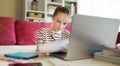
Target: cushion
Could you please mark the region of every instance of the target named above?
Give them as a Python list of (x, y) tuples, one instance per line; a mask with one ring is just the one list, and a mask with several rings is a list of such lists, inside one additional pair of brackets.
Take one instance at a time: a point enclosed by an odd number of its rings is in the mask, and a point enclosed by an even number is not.
[[(15, 30), (16, 34), (16, 38), (18, 46), (19, 45), (36, 45), (37, 43), (36, 39), (37, 41), (37, 33), (40, 28), (48, 28), (52, 27), (52, 22), (33, 22), (21, 20), (17, 20), (15, 24), (16, 30), (15, 28), (16, 32)], [(71, 23), (68, 23), (68, 24), (65, 29), (70, 30), (71, 29), (70, 26), (71, 28)]]
[(16, 44), (15, 31), (15, 27), (14, 29), (15, 26), (14, 19), (9, 17), (0, 17), (0, 45), (12, 45)]
[(20, 45), (36, 45), (37, 41), (36, 42), (37, 37), (37, 33), (40, 28), (47, 28), (51, 27), (52, 23), (38, 22), (30, 22), (22, 20), (18, 20), (18, 22), (17, 20), (15, 24), (16, 28), (15, 31), (16, 29), (16, 36), (17, 44)]
[[(44, 27), (47, 28), (52, 27), (53, 23), (51, 22), (47, 22), (49, 23), (44, 23)], [(71, 31), (71, 24), (73, 23), (69, 22), (68, 23), (65, 28), (66, 30)]]
[(71, 31), (71, 24), (73, 23), (69, 22), (65, 28), (66, 30)]

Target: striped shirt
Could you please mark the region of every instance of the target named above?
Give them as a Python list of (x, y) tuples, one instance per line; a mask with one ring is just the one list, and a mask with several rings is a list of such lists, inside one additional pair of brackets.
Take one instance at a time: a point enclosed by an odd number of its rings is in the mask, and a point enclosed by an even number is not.
[(53, 41), (61, 39), (66, 38), (70, 35), (70, 32), (66, 30), (58, 31), (60, 32), (51, 31), (51, 30), (47, 28), (43, 28), (39, 30), (37, 34), (37, 44), (43, 44)]
[(39, 30), (37, 34), (37, 46), (36, 51), (39, 52), (39, 46), (40, 44), (44, 44), (49, 42), (54, 41), (65, 38), (69, 37), (70, 33), (70, 32), (66, 30), (58, 31), (60, 32), (51, 31), (51, 30), (47, 28), (43, 28)]

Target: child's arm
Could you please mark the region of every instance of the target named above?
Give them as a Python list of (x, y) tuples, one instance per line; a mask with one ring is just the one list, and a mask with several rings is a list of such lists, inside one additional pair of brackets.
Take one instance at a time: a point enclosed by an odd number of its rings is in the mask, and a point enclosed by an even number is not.
[(39, 44), (44, 44), (43, 37), (44, 39), (42, 29), (40, 29), (37, 34), (37, 46), (36, 51), (39, 52)]

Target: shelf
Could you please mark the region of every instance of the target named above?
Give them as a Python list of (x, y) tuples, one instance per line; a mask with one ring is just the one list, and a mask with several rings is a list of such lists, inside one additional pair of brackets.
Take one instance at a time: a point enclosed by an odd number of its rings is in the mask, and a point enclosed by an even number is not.
[[(23, 0), (23, 8), (24, 8), (23, 12), (24, 10), (23, 15), (25, 20), (38, 21), (40, 21), (49, 22), (53, 20), (51, 18), (55, 10), (58, 6), (66, 6), (66, 3), (68, 5), (67, 7), (69, 10), (71, 6), (71, 10), (70, 13), (71, 13), (70, 17), (72, 17), (74, 13), (74, 10), (78, 8), (74, 7), (77, 6), (77, 0), (55, 0), (53, 3), (52, 0), (38, 0), (38, 10), (31, 10), (31, 2), (34, 0)], [(40, 17), (40, 13), (42, 16), (43, 17)]]
[(77, 1), (75, 1), (65, 0), (66, 3), (77, 3)]
[(47, 2), (48, 5), (52, 5), (63, 6), (63, 4), (55, 2)]
[(31, 17), (27, 17), (27, 19), (32, 19), (39, 20), (43, 20), (45, 18), (39, 18)]
[(27, 10), (27, 12), (31, 12), (40, 13), (44, 13), (44, 11), (39, 11), (31, 10)]
[(48, 12), (47, 15), (53, 15), (53, 13)]

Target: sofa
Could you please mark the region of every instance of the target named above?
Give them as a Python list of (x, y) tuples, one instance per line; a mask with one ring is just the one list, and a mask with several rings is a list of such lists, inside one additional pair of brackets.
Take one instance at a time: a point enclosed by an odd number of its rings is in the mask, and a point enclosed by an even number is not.
[[(52, 22), (33, 22), (22, 20), (15, 20), (11, 17), (0, 17), (0, 45), (36, 45), (37, 42), (36, 41), (37, 31), (41, 28), (50, 28), (52, 26)], [(118, 32), (118, 36), (116, 42), (116, 44), (120, 43), (120, 32)], [(65, 29), (69, 30), (70, 32), (71, 28), (71, 23), (68, 23), (68, 24)]]
[[(37, 31), (41, 28), (50, 28), (52, 26), (52, 22), (34, 22), (22, 20), (15, 20), (11, 17), (0, 17), (0, 45), (36, 45), (37, 41), (36, 42), (37, 37), (36, 39), (37, 35)], [(71, 23), (69, 22), (65, 29), (69, 30), (69, 31), (71, 30), (70, 26), (71, 28)]]

